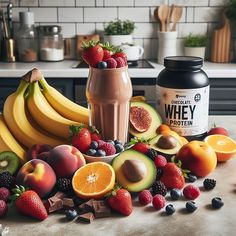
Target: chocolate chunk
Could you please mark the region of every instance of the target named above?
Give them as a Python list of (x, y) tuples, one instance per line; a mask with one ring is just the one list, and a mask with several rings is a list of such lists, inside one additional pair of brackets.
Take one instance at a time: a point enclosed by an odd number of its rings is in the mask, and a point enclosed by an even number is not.
[(58, 191), (54, 196), (55, 197), (59, 198), (60, 199), (67, 198), (67, 194), (63, 192)]
[(79, 220), (86, 223), (90, 223), (94, 220), (94, 216), (93, 213), (89, 212), (78, 216), (78, 220)]
[(90, 199), (89, 201), (85, 202), (84, 207), (85, 210), (89, 212), (93, 212), (93, 203), (94, 199)]
[(74, 202), (72, 198), (64, 198), (62, 199), (63, 205), (64, 207), (73, 208), (75, 206)]
[(96, 218), (101, 218), (110, 217), (111, 215), (111, 210), (107, 205), (105, 202), (106, 201), (99, 200), (101, 201), (93, 201), (93, 206), (95, 217)]
[(45, 207), (49, 213), (61, 210), (63, 207), (63, 201), (57, 197), (53, 196), (54, 197), (49, 198), (44, 205), (45, 205)]

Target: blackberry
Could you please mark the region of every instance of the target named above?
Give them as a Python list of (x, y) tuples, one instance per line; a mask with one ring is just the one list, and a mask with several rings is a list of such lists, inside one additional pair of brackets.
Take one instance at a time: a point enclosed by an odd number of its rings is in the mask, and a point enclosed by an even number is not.
[(163, 170), (161, 169), (157, 169), (156, 180), (160, 180), (161, 176), (162, 176)]
[(4, 187), (10, 190), (14, 187), (15, 180), (14, 179), (14, 178), (10, 172), (7, 171), (5, 172), (0, 173), (0, 187)]
[(163, 196), (165, 196), (167, 193), (167, 189), (165, 185), (160, 181), (156, 181), (152, 186), (152, 191), (153, 195), (160, 194)]
[(71, 179), (67, 178), (58, 178), (56, 184), (57, 189), (60, 191), (64, 192), (71, 191), (72, 189), (72, 183)]
[(154, 161), (156, 156), (158, 156), (158, 152), (154, 149), (151, 148), (147, 151), (146, 155), (153, 161)]
[(213, 189), (216, 185), (216, 180), (212, 179), (206, 178), (203, 183), (203, 185), (206, 190), (209, 190)]

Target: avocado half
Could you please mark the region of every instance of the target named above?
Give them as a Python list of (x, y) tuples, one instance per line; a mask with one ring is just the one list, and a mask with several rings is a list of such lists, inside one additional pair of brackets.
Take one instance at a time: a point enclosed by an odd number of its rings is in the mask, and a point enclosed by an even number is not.
[(172, 156), (176, 154), (177, 154), (177, 153), (182, 146), (182, 144), (179, 140), (175, 138), (176, 142), (176, 146), (173, 148), (169, 149), (165, 149), (161, 148), (156, 145), (158, 142), (158, 140), (164, 135), (157, 135), (157, 136), (150, 140), (149, 143), (150, 147), (156, 150), (157, 151), (161, 154), (168, 155), (172, 155)]
[[(147, 157), (147, 156), (139, 152), (132, 149), (128, 149), (120, 154), (120, 155), (113, 159), (112, 166), (115, 172), (116, 177), (116, 181), (123, 187), (127, 189), (128, 191), (133, 192), (139, 192), (145, 189), (147, 189), (151, 187), (156, 178), (157, 171), (153, 161)], [(141, 180), (136, 182), (132, 182), (127, 179), (122, 169), (123, 165), (126, 160), (138, 160), (144, 164), (146, 168), (147, 172), (146, 176)]]
[(138, 138), (151, 139), (157, 135), (156, 131), (162, 122), (162, 120), (160, 116), (154, 108), (150, 105), (144, 102), (131, 102), (131, 107), (135, 106), (144, 108), (147, 112), (148, 111), (152, 119), (150, 126), (145, 132), (139, 132), (137, 131), (130, 125), (129, 131), (131, 135)]

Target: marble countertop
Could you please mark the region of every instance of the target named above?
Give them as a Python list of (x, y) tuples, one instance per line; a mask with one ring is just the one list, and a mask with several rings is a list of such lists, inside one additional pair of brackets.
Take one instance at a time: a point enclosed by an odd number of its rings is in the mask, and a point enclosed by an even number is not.
[[(201, 235), (206, 236), (216, 236), (235, 235), (236, 229), (235, 218), (236, 220), (236, 206), (235, 202), (236, 196), (236, 180), (235, 176), (236, 162), (236, 157), (223, 164), (219, 164), (214, 172), (208, 176), (216, 179), (217, 183), (216, 187), (209, 192), (202, 190), (202, 183), (204, 179), (197, 180), (196, 185), (201, 188), (201, 195), (196, 201), (198, 205), (197, 211), (193, 213), (187, 213), (184, 208), (186, 200), (171, 201), (167, 198), (174, 206), (176, 210), (175, 214), (171, 216), (166, 216), (163, 210), (157, 211), (150, 205), (143, 207), (140, 206), (137, 201), (134, 201), (134, 206), (133, 213), (128, 217), (122, 217), (117, 215), (110, 218), (96, 219), (93, 223), (88, 225), (76, 222), (77, 221), (66, 222), (63, 215), (57, 214), (50, 215), (49, 218), (42, 222), (37, 222), (12, 211), (6, 219), (1, 219), (0, 223), (4, 226), (10, 226), (9, 236), (20, 236), (24, 235), (37, 236), (71, 236), (88, 236), (92, 235), (96, 236), (113, 235), (117, 236), (124, 235), (152, 235), (197, 236)], [(228, 129), (232, 138), (236, 139), (236, 116), (210, 116), (209, 127), (214, 123), (219, 126), (223, 126)], [(221, 197), (225, 203), (224, 207), (218, 210), (212, 209), (210, 204), (212, 198), (217, 196)]]
[[(24, 63), (17, 62), (15, 63), (8, 63), (0, 62), (0, 78), (20, 77), (35, 67), (41, 70), (45, 77), (50, 78), (48, 77), (55, 78), (86, 78), (88, 75), (88, 69), (77, 68), (73, 68), (73, 66), (77, 65), (79, 61), (71, 60), (66, 60), (59, 62), (46, 62)], [(236, 63), (225, 64), (206, 62), (204, 62), (203, 70), (207, 73), (210, 78), (236, 78)], [(155, 68), (146, 68), (142, 69), (132, 68), (129, 69), (129, 73), (131, 78), (156, 78), (158, 74), (164, 67), (161, 65), (151, 61), (151, 63)]]

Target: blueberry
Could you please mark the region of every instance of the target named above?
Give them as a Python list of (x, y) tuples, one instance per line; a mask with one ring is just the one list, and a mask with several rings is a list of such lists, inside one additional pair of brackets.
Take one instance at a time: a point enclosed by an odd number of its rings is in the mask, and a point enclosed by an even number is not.
[(93, 156), (95, 156), (96, 152), (96, 150), (94, 149), (89, 149), (86, 153), (86, 155)]
[(124, 148), (122, 144), (117, 144), (115, 145), (116, 151), (116, 153), (120, 153), (120, 152), (124, 151)]
[(165, 209), (165, 210), (167, 214), (168, 215), (172, 215), (175, 211), (175, 209), (173, 205), (172, 204), (168, 204)]
[(107, 67), (107, 63), (105, 61), (101, 61), (97, 63), (97, 68), (100, 69), (106, 69)]
[[(157, 169), (156, 179), (160, 179), (162, 175), (163, 171), (163, 170), (159, 168), (160, 169)], [(173, 200), (174, 200), (174, 199), (173, 198)]]
[(100, 149), (96, 151), (96, 156), (106, 156), (106, 152), (104, 150)]
[(107, 143), (109, 143), (113, 145), (114, 146), (115, 146), (115, 142), (112, 140), (108, 140)]
[(193, 201), (189, 201), (187, 202), (186, 203), (186, 210), (191, 213), (195, 211), (196, 209), (197, 211), (197, 204)]
[(189, 174), (187, 180), (188, 182), (192, 183), (196, 181), (197, 179), (197, 177), (195, 175)]
[(97, 149), (98, 147), (98, 143), (96, 141), (92, 141), (90, 145), (90, 148), (93, 149)]
[(66, 213), (66, 217), (68, 220), (72, 220), (76, 218), (77, 216), (77, 211), (75, 210), (67, 210)]
[(217, 209), (221, 208), (224, 204), (224, 203), (220, 197), (214, 197), (212, 200), (212, 207), (216, 209)]
[(171, 199), (174, 200), (178, 200), (181, 196), (182, 195), (181, 190), (177, 189), (172, 189), (170, 192)]
[(117, 144), (121, 144), (122, 146), (122, 141), (118, 140), (114, 140), (114, 143)]

